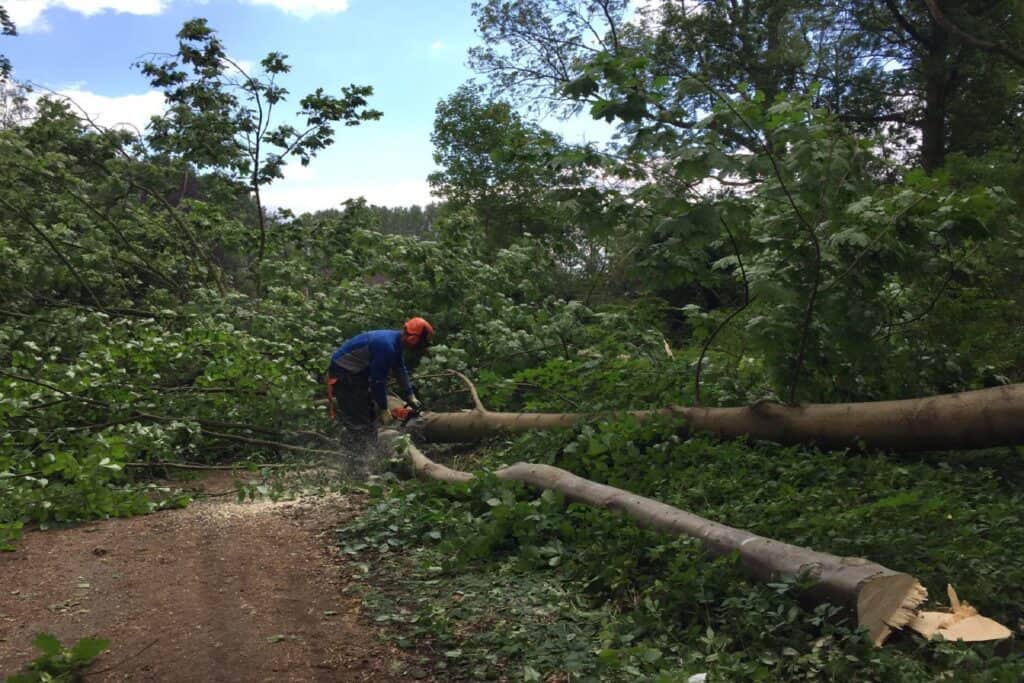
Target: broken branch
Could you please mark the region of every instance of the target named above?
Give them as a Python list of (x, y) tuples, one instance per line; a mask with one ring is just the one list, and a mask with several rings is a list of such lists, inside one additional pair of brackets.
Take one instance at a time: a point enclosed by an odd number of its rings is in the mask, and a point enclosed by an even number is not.
[(488, 411), (482, 403), (480, 399), (476, 388), (473, 382), (469, 378), (459, 371), (452, 369), (448, 369), (446, 372), (459, 378), (466, 384), (470, 392), (476, 410), (486, 413)]

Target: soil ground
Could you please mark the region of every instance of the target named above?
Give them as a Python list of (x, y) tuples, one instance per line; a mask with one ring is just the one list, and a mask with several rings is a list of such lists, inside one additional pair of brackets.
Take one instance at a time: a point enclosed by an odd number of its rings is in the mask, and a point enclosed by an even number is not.
[[(369, 681), (408, 680), (400, 651), (385, 642), (360, 617), (360, 600), (346, 592), (344, 560), (332, 554), (327, 529), (358, 513), (359, 499), (335, 494), (298, 501), (236, 503), (234, 497), (201, 498), (184, 509), (163, 511), (146, 516), (89, 523), (66, 529), (27, 533), (14, 553), (0, 553), (0, 680), (38, 655), (30, 643), (36, 632), (52, 632), (67, 646), (86, 636), (106, 637), (112, 646), (87, 669), (85, 681)], [(231, 474), (217, 473), (201, 483), (209, 491), (231, 490)]]

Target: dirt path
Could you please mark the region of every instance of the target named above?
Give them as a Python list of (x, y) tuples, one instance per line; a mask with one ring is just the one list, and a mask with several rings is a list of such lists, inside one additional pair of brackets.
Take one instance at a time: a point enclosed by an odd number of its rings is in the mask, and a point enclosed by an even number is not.
[[(360, 601), (345, 594), (338, 561), (328, 554), (329, 542), (318, 534), (356, 512), (353, 500), (337, 496), (298, 503), (261, 501), (237, 504), (232, 497), (200, 500), (187, 508), (139, 517), (99, 522), (56, 531), (28, 533), (15, 553), (0, 553), (0, 680), (37, 655), (29, 642), (37, 631), (51, 631), (66, 645), (91, 634), (109, 639), (112, 647), (91, 666), (86, 681), (381, 681), (406, 679), (400, 652), (382, 641), (359, 617)], [(211, 490), (231, 489), (230, 478), (224, 475), (203, 482)]]

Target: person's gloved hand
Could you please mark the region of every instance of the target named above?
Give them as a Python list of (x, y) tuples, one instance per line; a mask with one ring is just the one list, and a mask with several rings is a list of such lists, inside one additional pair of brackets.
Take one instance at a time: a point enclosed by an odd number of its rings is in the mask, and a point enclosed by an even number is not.
[(384, 427), (390, 426), (394, 420), (389, 410), (386, 408), (379, 411), (378, 414), (378, 420), (381, 426)]
[(416, 395), (413, 393), (409, 395), (407, 403), (411, 408), (418, 413), (422, 411), (423, 407), (421, 402)]

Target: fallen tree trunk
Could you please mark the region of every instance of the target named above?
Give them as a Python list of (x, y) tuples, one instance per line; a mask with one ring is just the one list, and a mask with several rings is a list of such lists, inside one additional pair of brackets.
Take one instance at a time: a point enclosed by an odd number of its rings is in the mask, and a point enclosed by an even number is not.
[[(711, 555), (720, 556), (737, 552), (743, 565), (754, 578), (765, 581), (808, 574), (818, 580), (807, 592), (812, 600), (846, 605), (855, 610), (859, 626), (867, 630), (876, 645), (881, 645), (894, 630), (908, 625), (929, 637), (938, 631), (937, 623), (948, 625), (962, 621), (957, 637), (966, 640), (991, 640), (1009, 637), (1009, 629), (976, 614), (923, 612), (918, 608), (927, 597), (927, 591), (916, 578), (862, 558), (841, 557), (777, 541), (712, 521), (649, 498), (582, 478), (560, 468), (539, 464), (517, 463), (496, 471), (498, 479), (521, 482), (538, 488), (561, 492), (572, 501), (623, 513), (641, 525), (673, 535), (684, 535), (698, 539)], [(417, 476), (452, 483), (466, 483), (474, 479), (471, 473), (454, 470), (432, 461), (411, 443), (404, 450)], [(382, 429), (381, 440), (392, 447), (400, 432)]]
[[(652, 411), (631, 411), (612, 415), (633, 415), (640, 419), (661, 415), (677, 419), (684, 434), (708, 432), (723, 438), (746, 437), (786, 444), (816, 445), (824, 449), (859, 448), (905, 451), (962, 450), (1024, 444), (1024, 383), (993, 388), (917, 399), (857, 403), (788, 405), (767, 401), (744, 407), (715, 408), (674, 406)], [(581, 413), (555, 413), (545, 414), (489, 412), (478, 407), (470, 411), (455, 413), (425, 413), (418, 421), (423, 439), (438, 442), (472, 441), (496, 434), (573, 426), (580, 421), (595, 416)]]

